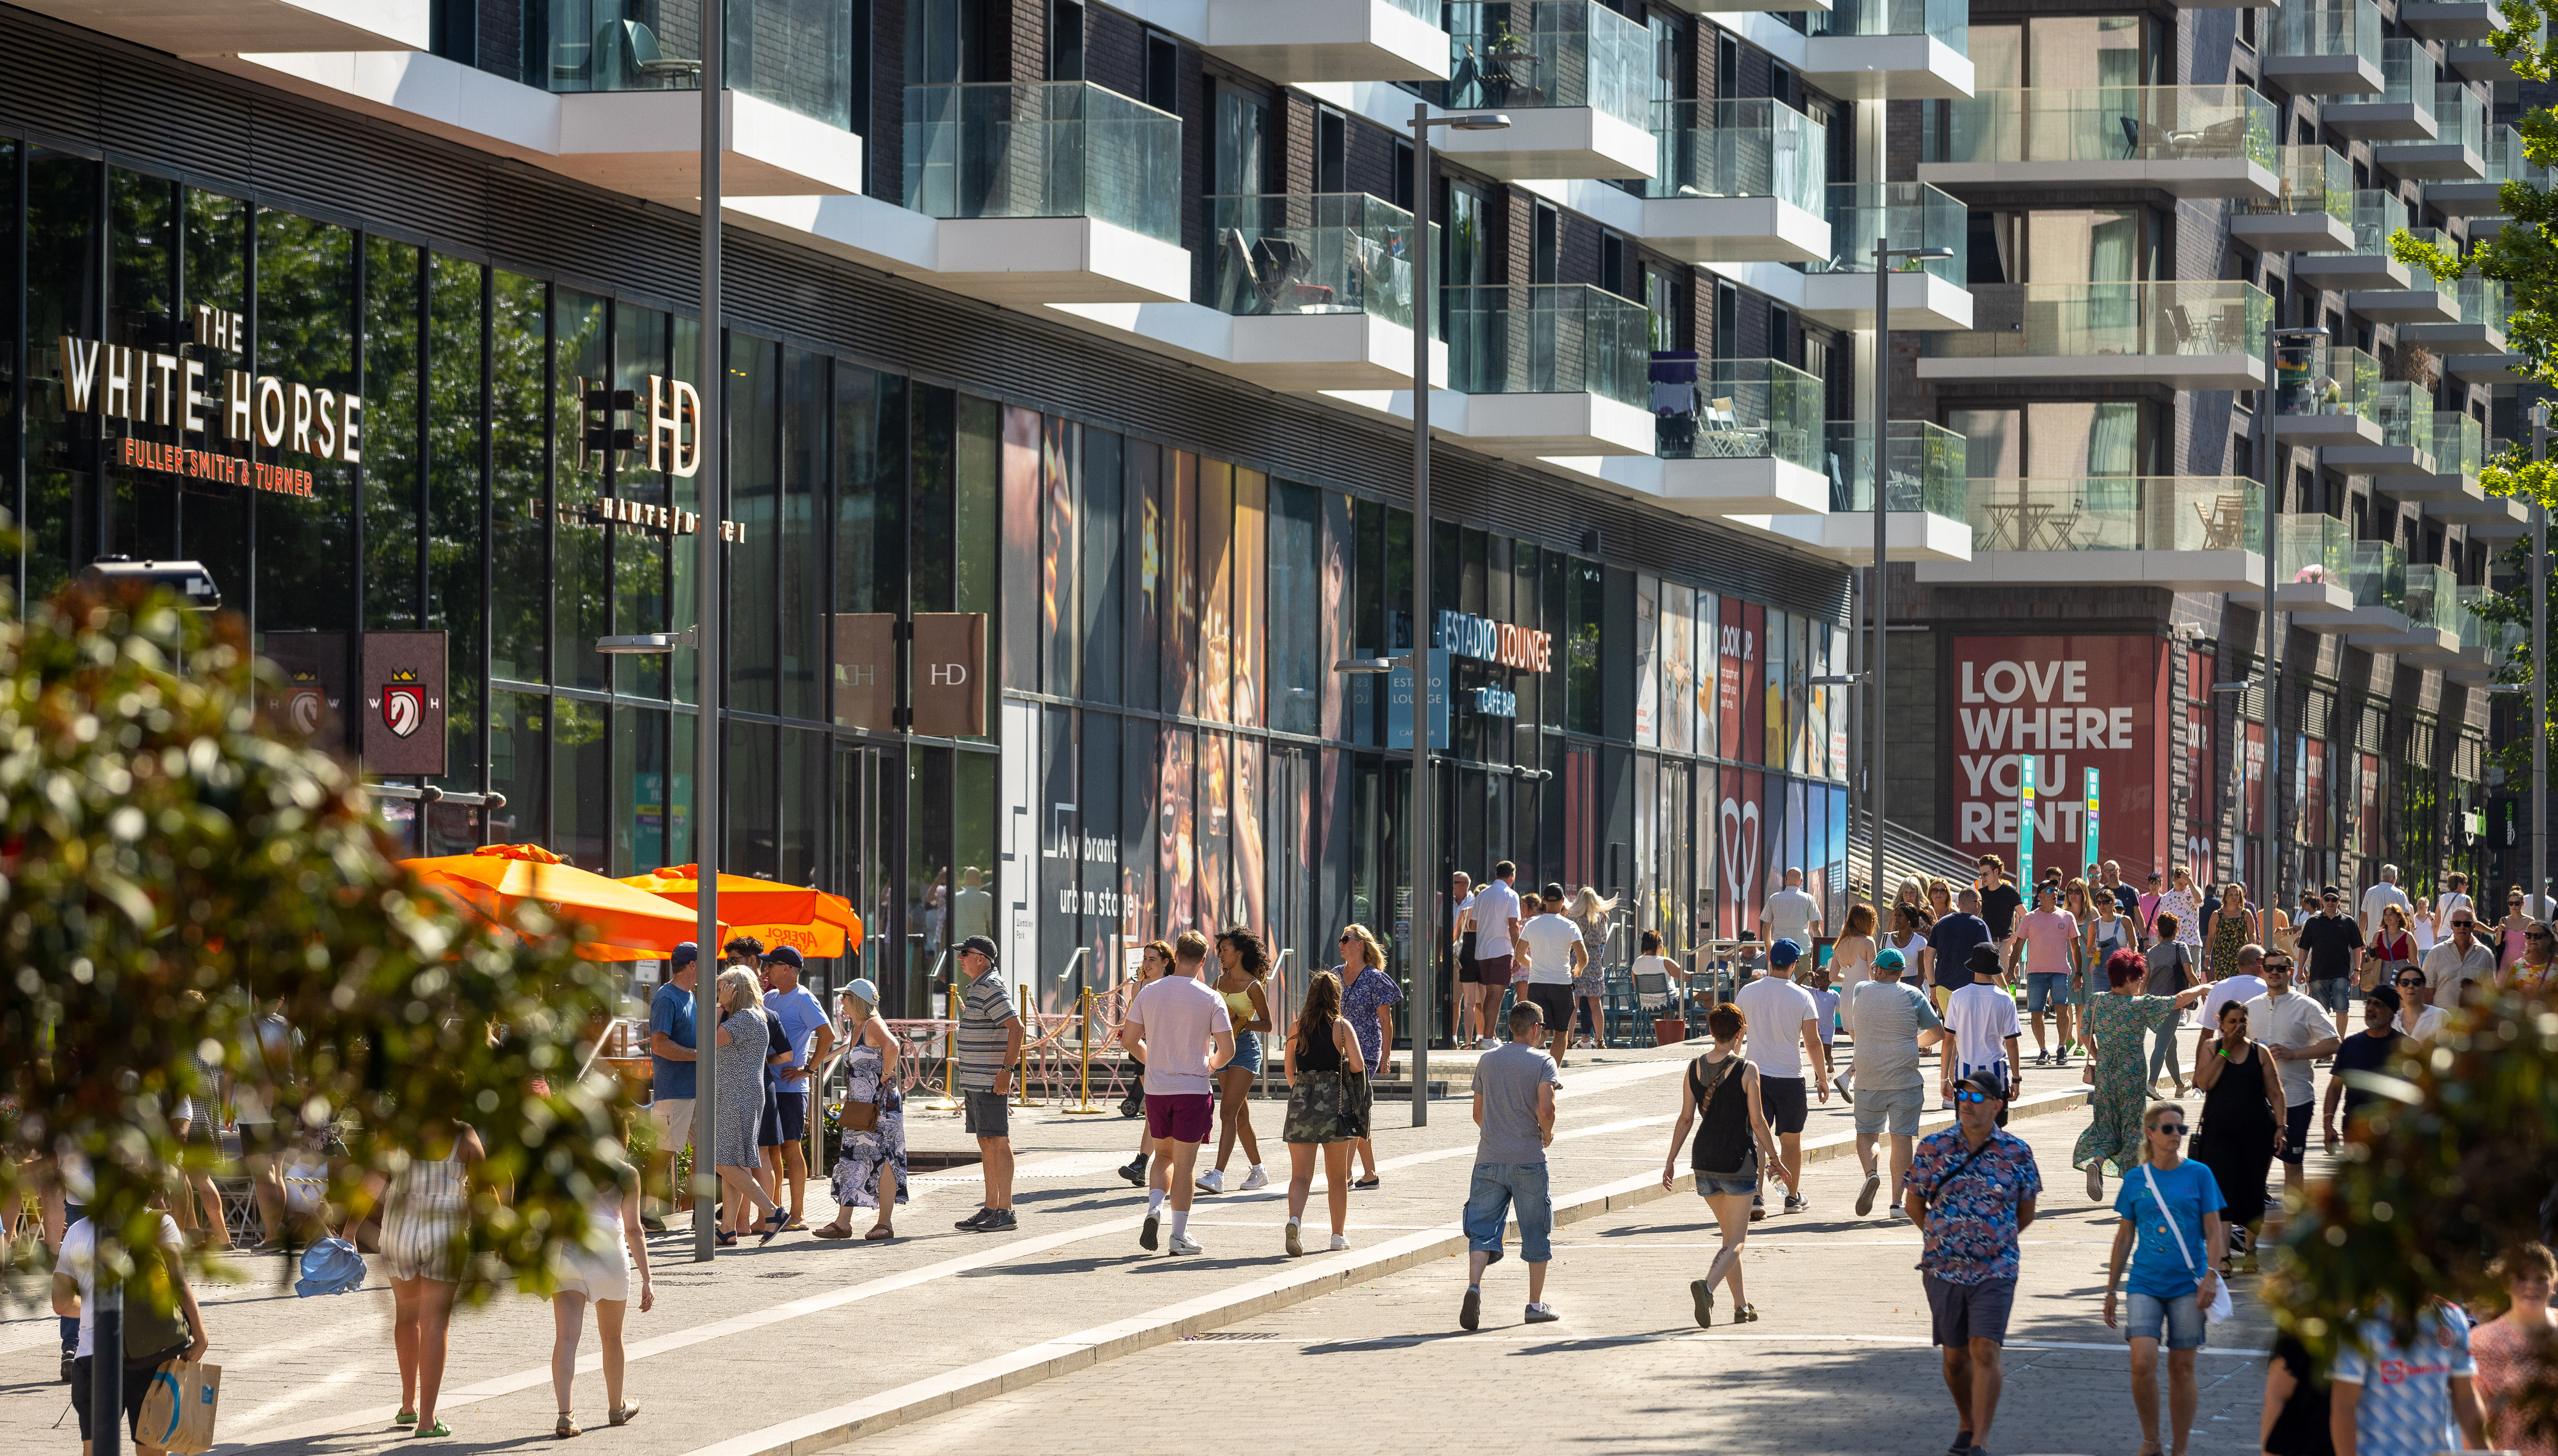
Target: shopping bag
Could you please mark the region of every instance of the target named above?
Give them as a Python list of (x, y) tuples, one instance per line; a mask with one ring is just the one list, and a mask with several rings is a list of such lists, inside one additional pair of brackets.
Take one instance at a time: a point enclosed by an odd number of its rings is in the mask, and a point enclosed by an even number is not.
[(153, 1376), (136, 1423), (136, 1438), (140, 1443), (161, 1446), (181, 1456), (199, 1456), (213, 1448), (220, 1376), (220, 1367), (179, 1360), (165, 1363)]

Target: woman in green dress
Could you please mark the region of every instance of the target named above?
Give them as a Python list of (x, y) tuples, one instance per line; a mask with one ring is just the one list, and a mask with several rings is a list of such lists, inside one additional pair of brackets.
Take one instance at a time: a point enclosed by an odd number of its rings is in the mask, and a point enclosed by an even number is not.
[(2121, 1170), (2139, 1163), (2143, 1153), (2144, 1135), (2141, 1124), (2151, 1092), (2142, 1070), (2147, 1034), (2172, 1027), (2183, 1009), (2202, 1000), (2211, 988), (2207, 981), (2169, 995), (2139, 994), (2150, 970), (2147, 959), (2137, 951), (2117, 950), (2104, 964), (2109, 993), (2093, 997), (2081, 1038), (2090, 1048), (2084, 1076), (2093, 1083), (2091, 1124), (2075, 1143), (2071, 1164), (2084, 1170), (2089, 1200), (2103, 1203), (2102, 1172), (2109, 1159)]
[(2257, 916), (2247, 905), (2243, 885), (2233, 880), (2222, 887), (2215, 904), (2205, 913), (2204, 942), (2206, 946), (2209, 977), (2216, 981), (2237, 973), (2241, 948), (2249, 943), (2263, 944), (2257, 940)]

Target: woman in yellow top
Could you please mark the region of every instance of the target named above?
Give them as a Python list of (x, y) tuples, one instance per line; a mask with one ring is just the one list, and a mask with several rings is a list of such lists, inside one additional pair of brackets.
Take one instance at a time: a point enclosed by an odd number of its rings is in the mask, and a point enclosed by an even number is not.
[(1270, 965), (1266, 945), (1257, 934), (1238, 928), (1219, 932), (1214, 944), (1221, 970), (1212, 987), (1226, 1002), (1234, 1036), (1234, 1055), (1217, 1073), (1219, 1126), (1217, 1166), (1197, 1179), (1197, 1188), (1211, 1195), (1224, 1192), (1224, 1171), (1238, 1136), (1242, 1142), (1249, 1170), (1238, 1191), (1255, 1191), (1268, 1185), (1250, 1118), (1248, 1098), (1251, 1086), (1263, 1068), (1263, 1050), (1258, 1033), (1273, 1028), (1265, 981)]

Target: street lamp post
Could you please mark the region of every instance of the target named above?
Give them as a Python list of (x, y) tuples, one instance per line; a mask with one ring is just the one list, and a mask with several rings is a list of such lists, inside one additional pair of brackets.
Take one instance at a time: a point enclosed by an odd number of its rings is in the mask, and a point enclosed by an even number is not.
[[(2547, 719), (2545, 639), (2548, 595), (2547, 507), (2535, 501), (2532, 507), (2532, 615), (2530, 678), (2532, 743), (2531, 758), (2532, 818), (2531, 833), (2532, 913), (2541, 920), (2553, 919), (2548, 897), (2547, 838)], [(2546, 460), (2549, 404), (2544, 400), (2534, 405), (2532, 457), (2536, 463)]]
[[(2276, 611), (2279, 512), (2282, 493), (2280, 473), (2271, 468), (2270, 418), (2279, 406), (2279, 354), (2285, 348), (2304, 350), (2329, 336), (2323, 327), (2267, 331), (2265, 350), (2266, 388), (2252, 425), (2251, 459), (2263, 479), (2264, 524), (2262, 559), (2265, 581), (2260, 616), (2262, 651), (2256, 674), (2263, 696), (2265, 754), (2261, 778), (2265, 800), (2261, 905), (2268, 913), (2279, 904), (2279, 792), (2280, 785), (2279, 678), (2283, 641)], [(2239, 716), (2239, 763), (2244, 761), (2243, 696)], [(2317, 480), (2324, 461), (2313, 454), (2312, 479)], [(2243, 790), (2237, 838), (2243, 841)]]
[(1954, 250), (1946, 246), (1889, 247), (1889, 210), (1878, 196), (1876, 237), (1873, 248), (1875, 278), (1875, 352), (1873, 373), (1875, 430), (1873, 477), (1873, 555), (1867, 579), (1871, 642), (1866, 668), (1866, 748), (1870, 755), (1866, 803), (1871, 816), (1870, 869), (1872, 903), (1879, 909), (1889, 903), (1885, 864), (1886, 735), (1883, 728), (1888, 607), (1885, 578), (1888, 541), (1889, 338), (1890, 264), (1896, 259), (1933, 260), (1951, 259)]
[(716, 1126), (717, 968), (719, 964), (718, 879), (723, 821), (721, 789), (723, 617), (721, 613), (724, 504), (723, 356), (721, 250), (721, 166), (723, 135), (725, 2), (701, 6), (699, 351), (699, 414), (694, 424), (698, 471), (696, 705), (693, 834), (697, 869), (696, 1106), (693, 1177), (695, 1261), (710, 1261), (715, 1253), (717, 1189), (710, 1129)]
[(1431, 548), (1429, 408), (1431, 388), (1429, 347), (1435, 300), (1431, 282), (1430, 214), (1430, 127), (1444, 125), (1471, 132), (1507, 129), (1508, 117), (1493, 113), (1464, 113), (1432, 117), (1428, 103), (1416, 102), (1411, 124), (1414, 139), (1412, 232), (1409, 250), (1412, 265), (1413, 533), (1413, 599), (1410, 626), (1410, 648), (1412, 743), (1410, 840), (1412, 1003), (1416, 1013), (1412, 1038), (1412, 1126), (1426, 1126), (1428, 1088), (1427, 1055), (1435, 1020), (1436, 893), (1432, 878), (1428, 630), (1431, 596)]

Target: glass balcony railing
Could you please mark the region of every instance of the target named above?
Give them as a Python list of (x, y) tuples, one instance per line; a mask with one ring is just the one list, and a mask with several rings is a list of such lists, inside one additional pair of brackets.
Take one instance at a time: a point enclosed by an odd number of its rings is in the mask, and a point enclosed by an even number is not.
[(2291, 144), (2277, 148), (2273, 166), (2278, 182), (2277, 197), (2271, 201), (2252, 201), (2242, 204), (2240, 212), (2296, 215), (2324, 213), (2349, 224), (2352, 218), (2353, 186), (2351, 168), (2345, 158), (2322, 144)]
[(2382, 66), (2382, 20), (2371, 0), (2285, 0), (2271, 18), (2271, 37), (2263, 52), (2267, 57), (2359, 57), (2377, 70)]
[(2457, 301), (2463, 321), (2472, 324), (2485, 324), (2503, 334), (2510, 317), (2503, 283), (2473, 275), (2454, 280), (2447, 285)]
[(2379, 424), (2380, 367), (2374, 359), (2361, 351), (2316, 339), (2278, 345), (2276, 350), (2275, 412), (2277, 417), (2356, 415)]
[[(1887, 512), (1922, 511), (1952, 521), (1968, 521), (1971, 483), (1965, 476), (1966, 442), (1962, 436), (1927, 421), (1902, 420), (1889, 422), (1884, 437), (1885, 500)], [(1875, 431), (1871, 425), (1854, 421), (1834, 421), (1827, 423), (1827, 466), (1831, 482), (1830, 510), (1835, 512), (1865, 512), (1873, 510), (1875, 483)]]
[(1388, 0), (1395, 7), (1436, 27), (1442, 22), (1444, 7), (1440, 0)]
[(2273, 167), (2280, 111), (2270, 100), (2252, 89), (2235, 86), (2161, 85), (2078, 88), (2053, 87), (1982, 89), (1971, 98), (1928, 101), (1922, 112), (1921, 161), (1944, 164), (2050, 161), (2250, 160)]
[(1836, 0), (1829, 11), (1805, 14), (1806, 33), (1813, 36), (1863, 37), (1917, 35), (1932, 36), (1959, 54), (1968, 55), (1969, 0)]
[(2350, 523), (2319, 511), (2280, 514), (2276, 521), (2276, 577), (2281, 582), (2348, 585), (2354, 538)]
[(1220, 311), (1239, 316), (1363, 313), (1409, 329), (1412, 317), (1412, 215), (1365, 194), (1215, 196), (1208, 198), (1216, 255), (1214, 304)]
[(1648, 128), (1653, 58), (1648, 29), (1589, 0), (1511, 0), (1507, 4), (1458, 0), (1446, 6), (1453, 61), (1443, 94), (1448, 108), (1533, 108), (1590, 106), (1637, 128)]
[[(2457, 255), (2460, 251), (2459, 245), (2439, 228), (2418, 226), (2406, 229), (2411, 236), (2434, 246), (2443, 248)], [(2421, 290), (2443, 290), (2449, 287), (2430, 268), (2420, 264), (2407, 264), (2411, 279), (2410, 288)]]
[(2351, 247), (2341, 250), (2318, 250), (2317, 256), (2384, 256), (2388, 254), (2390, 237), (2407, 226), (2406, 207), (2394, 193), (2366, 189), (2352, 193), (2347, 218), (2355, 239)]
[(1656, 453), (1663, 459), (1777, 458), (1810, 470), (1821, 470), (1823, 383), (1815, 376), (1775, 360), (1700, 360), (1687, 354), (1656, 354), (1651, 359), (1652, 405), (1656, 421)]
[(2382, 380), (2373, 391), (2373, 415), (2381, 426), (2383, 446), (2410, 447), (2431, 454), (2436, 429), (2436, 418), (2432, 391), (2423, 384), (2403, 380)]
[(2507, 661), (2509, 648), (2527, 640), (2527, 634), (2514, 631), (2516, 624), (2488, 621), (2479, 610), (2495, 595), (2486, 586), (2464, 584), (2457, 587), (2455, 612), (2461, 647), (2466, 651), (2483, 655), (2488, 667), (2500, 667)]
[(1804, 265), (1806, 272), (1872, 273), (1877, 240), (1892, 248), (1944, 247), (1951, 249), (1952, 257), (1926, 260), (1898, 259), (1897, 270), (1925, 270), (1959, 287), (1968, 283), (1968, 211), (1964, 204), (1934, 186), (1913, 183), (1873, 185), (1841, 183), (1828, 188), (1828, 216), (1832, 229), (1832, 250), (1828, 260)]
[(2323, 100), (2350, 104), (2389, 103), (2409, 105), (2428, 120), (2434, 117), (2438, 80), (2435, 63), (2420, 41), (2392, 36), (2381, 43), (2380, 68), (2383, 77), (2383, 89), (2378, 95), (2348, 94), (2327, 96)]
[(904, 180), (908, 208), (941, 218), (1087, 218), (1112, 223), (1165, 242), (1179, 242), (1183, 155), (1181, 118), (1086, 81), (919, 84), (905, 87)]
[(1974, 285), (1974, 330), (1922, 335), (1922, 352), (1935, 358), (2026, 358), (2047, 357), (2262, 355), (2272, 301), (2262, 290), (2241, 281), (2164, 280), (2122, 283)]
[(2262, 486), (2243, 477), (2126, 477), (1970, 480), (1969, 515), (1975, 551), (2232, 550), (2263, 551)]
[(2484, 425), (2464, 410), (2437, 410), (2433, 417), (2433, 454), (2438, 475), (2457, 475), (2474, 487), (2487, 455)]
[(2402, 605), (2400, 609), (2412, 628), (2456, 632), (2459, 628), (2458, 583), (2452, 572), (2442, 566), (2429, 564), (2410, 564), (2405, 569)]
[(2529, 163), (2520, 133), (2511, 126), (2499, 125), (2487, 128), (2482, 151), (2487, 171), (2486, 181), (2498, 184), (2508, 181), (2521, 181), (2533, 186), (2547, 186), (2549, 170)]
[(1642, 305), (1591, 286), (1576, 285), (1476, 285), (1444, 289), (1444, 315), (1451, 388), (1469, 394), (1588, 392), (1643, 408), (1648, 391), (1649, 313)]
[[(540, 59), (528, 68), (527, 82), (557, 93), (699, 88), (701, 66), (698, 5), (687, 6), (680, 24), (655, 0), (581, 0), (526, 10), (530, 44)], [(756, 0), (727, 8), (724, 79), (729, 87), (839, 128), (852, 127), (855, 0)]]
[(2403, 612), (2406, 571), (2403, 548), (2393, 542), (2358, 540), (2353, 543), (2349, 569), (2349, 581), (2355, 607), (2379, 607)]
[(2434, 109), (2438, 126), (2436, 144), (2461, 143), (2474, 152), (2484, 152), (2487, 144), (2487, 112), (2486, 99), (2468, 84), (2448, 82), (2437, 85)]
[(1760, 99), (1654, 102), (1651, 106), (1651, 126), (1657, 149), (1656, 176), (1644, 183), (1645, 195), (1652, 198), (1774, 197), (1817, 215), (1822, 205), (1827, 163), (1826, 126), (1779, 101)]

